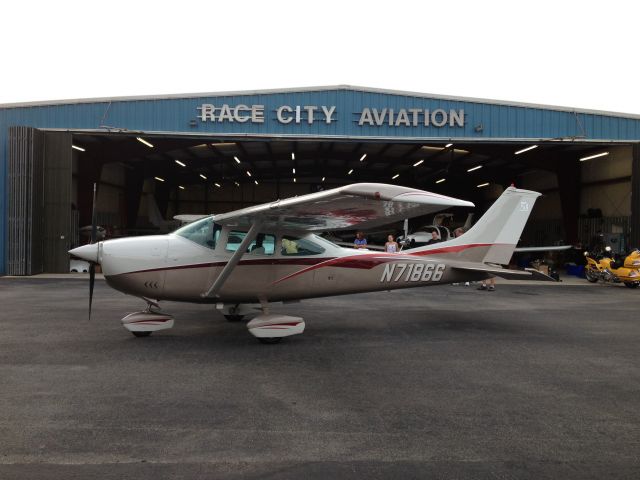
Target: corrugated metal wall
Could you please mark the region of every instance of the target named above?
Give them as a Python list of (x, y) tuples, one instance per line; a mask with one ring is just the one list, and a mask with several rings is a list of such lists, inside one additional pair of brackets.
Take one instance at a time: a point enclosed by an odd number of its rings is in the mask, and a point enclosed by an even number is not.
[(43, 230), (43, 195), (44, 133), (30, 127), (10, 127), (9, 131), (8, 154), (8, 237), (7, 274), (12, 275), (32, 275), (43, 272), (42, 234)]
[(44, 235), (42, 241), (42, 247), (44, 254), (44, 271), (51, 273), (61, 273), (69, 271), (69, 258), (68, 251), (71, 245), (72, 225), (71, 207), (72, 199), (72, 137), (70, 133), (46, 132), (45, 137), (43, 213), (44, 211)]
[(11, 127), (9, 131), (8, 198), (9, 209), (7, 271), (8, 275), (31, 275), (44, 272), (67, 272), (69, 265), (68, 249), (70, 244), (71, 229), (71, 184), (72, 176), (71, 133), (45, 133), (29, 127)]

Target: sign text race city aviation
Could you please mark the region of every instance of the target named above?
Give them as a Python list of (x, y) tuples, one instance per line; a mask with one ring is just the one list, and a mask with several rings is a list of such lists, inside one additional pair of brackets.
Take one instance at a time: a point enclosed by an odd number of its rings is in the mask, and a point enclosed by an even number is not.
[[(241, 123), (264, 124), (268, 113), (272, 114), (274, 119), (282, 125), (293, 124), (330, 124), (336, 121), (338, 112), (336, 106), (314, 105), (282, 105), (270, 112), (265, 112), (265, 105), (247, 105), (243, 104), (233, 105), (226, 104), (218, 105), (205, 103), (196, 108), (200, 111), (198, 117), (202, 122), (221, 123)], [(358, 117), (354, 120), (359, 126), (426, 127), (464, 127), (465, 123), (464, 109), (447, 109), (438, 108), (433, 110), (418, 108), (374, 108), (366, 107), (354, 114)]]

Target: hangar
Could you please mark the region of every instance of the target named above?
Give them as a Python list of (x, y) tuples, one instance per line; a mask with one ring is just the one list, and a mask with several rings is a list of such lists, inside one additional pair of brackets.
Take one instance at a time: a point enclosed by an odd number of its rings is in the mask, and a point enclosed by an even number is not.
[(92, 183), (98, 183), (98, 220), (113, 236), (154, 233), (170, 227), (172, 215), (183, 213), (217, 213), (354, 182), (397, 183), (471, 200), (481, 208), (510, 184), (544, 192), (525, 233), (531, 244), (587, 241), (595, 231), (616, 235), (621, 245), (640, 246), (640, 115), (344, 86), (293, 89), (74, 100), (0, 105), (0, 216), (0, 274), (19, 275), (68, 271), (68, 250), (79, 242), (79, 228), (90, 223)]

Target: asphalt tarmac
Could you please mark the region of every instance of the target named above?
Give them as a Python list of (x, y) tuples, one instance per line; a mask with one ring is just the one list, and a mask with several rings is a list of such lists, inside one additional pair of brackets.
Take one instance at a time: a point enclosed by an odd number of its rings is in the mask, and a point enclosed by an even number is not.
[(262, 345), (249, 335), (243, 323), (229, 323), (210, 306), (168, 303), (164, 310), (176, 316), (176, 328), (137, 339), (120, 326), (119, 318), (144, 306), (140, 300), (113, 291), (101, 281), (97, 282), (92, 320), (87, 321), (88, 283), (81, 279), (0, 279), (0, 479), (36, 479), (282, 478), (286, 479), (471, 478), (565, 479), (640, 478), (640, 291), (617, 285), (499, 285), (494, 293), (459, 285), (319, 299), (274, 307), (272, 311), (304, 316), (307, 332), (276, 345)]

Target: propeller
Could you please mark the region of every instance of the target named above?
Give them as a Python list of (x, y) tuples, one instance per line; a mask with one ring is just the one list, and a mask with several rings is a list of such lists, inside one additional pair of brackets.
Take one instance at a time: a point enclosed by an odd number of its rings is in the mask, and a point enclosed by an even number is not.
[[(96, 205), (96, 196), (97, 186), (95, 182), (93, 185), (92, 218), (91, 233), (90, 243), (93, 244), (96, 242), (97, 232)], [(92, 305), (92, 301), (94, 289), (95, 277), (95, 262), (91, 260), (89, 268), (89, 321), (91, 317)]]

